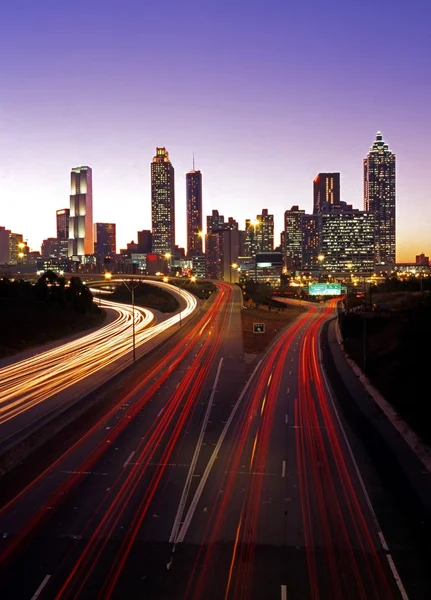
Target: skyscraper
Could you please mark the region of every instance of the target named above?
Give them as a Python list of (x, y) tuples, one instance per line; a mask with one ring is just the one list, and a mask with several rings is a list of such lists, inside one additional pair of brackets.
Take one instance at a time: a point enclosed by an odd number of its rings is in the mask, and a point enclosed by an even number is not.
[(101, 258), (111, 257), (116, 254), (116, 223), (96, 223), (95, 226), (96, 235), (95, 248), (95, 254)]
[(316, 215), (303, 214), (302, 219), (302, 262), (301, 269), (311, 269), (318, 264), (319, 246), (319, 225), (320, 217)]
[(255, 217), (258, 224), (255, 230), (255, 235), (258, 252), (272, 252), (274, 245), (274, 219), (273, 215), (268, 214), (268, 209), (262, 209), (262, 214)]
[(224, 216), (219, 214), (219, 210), (212, 210), (212, 214), (209, 216), (207, 216), (207, 232), (208, 234), (223, 230), (225, 225)]
[(364, 209), (374, 214), (375, 238), (375, 264), (394, 264), (396, 256), (395, 200), (396, 196), (395, 163), (395, 154), (390, 151), (387, 144), (383, 140), (382, 135), (379, 131), (374, 142), (363, 162), (364, 168)]
[(94, 254), (93, 220), (92, 201), (92, 169), (86, 165), (81, 167), (73, 168), (71, 172), (70, 216), (69, 221), (69, 244), (68, 253), (69, 257), (76, 255), (79, 256)]
[(153, 252), (160, 255), (173, 252), (175, 245), (175, 202), (174, 179), (174, 168), (169, 159), (169, 154), (165, 147), (157, 147), (156, 152), (151, 164), (151, 198), (152, 220)]
[(203, 251), (202, 236), (202, 175), (201, 171), (195, 170), (193, 164), (193, 170), (186, 174), (186, 196), (187, 218), (187, 252), (189, 256), (201, 255)]
[(143, 230), (137, 232), (138, 240), (138, 252), (140, 253), (147, 254), (152, 252), (152, 234), (150, 230)]
[(313, 182), (313, 214), (320, 214), (323, 203), (335, 204), (338, 205), (340, 202), (340, 173), (319, 173), (315, 178)]
[(329, 210), (321, 215), (320, 252), (324, 257), (321, 268), (330, 273), (357, 271), (368, 272), (373, 271), (374, 239), (374, 217), (372, 213), (342, 206)]
[(302, 234), (302, 220), (306, 210), (299, 209), (298, 205), (292, 206), (290, 210), (286, 210), (284, 216), (284, 246), (283, 250), (285, 265), (290, 272), (294, 272), (302, 267), (302, 249), (303, 245)]
[(69, 240), (69, 225), (70, 209), (66, 208), (62, 209), (56, 211), (56, 220), (57, 240)]

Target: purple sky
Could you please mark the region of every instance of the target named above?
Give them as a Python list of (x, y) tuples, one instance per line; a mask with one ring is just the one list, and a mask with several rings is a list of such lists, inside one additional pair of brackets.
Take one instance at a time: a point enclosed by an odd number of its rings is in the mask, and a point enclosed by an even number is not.
[(311, 211), (313, 177), (320, 171), (341, 171), (342, 199), (362, 209), (362, 162), (379, 129), (397, 156), (397, 261), (411, 261), (416, 253), (431, 254), (431, 203), (428, 179), (431, 168), (431, 38), (429, 31), (431, 4), (428, 0), (348, 0), (212, 1), (76, 0), (72, 2), (15, 0), (2, 7), (0, 45), (1, 78), (0, 95), (0, 224), (24, 235), (33, 249), (39, 249), (43, 238), (55, 235), (55, 209), (69, 206), (69, 168), (86, 164), (93, 168), (94, 220), (116, 222), (118, 249), (136, 237), (136, 230), (150, 228), (150, 189), (149, 164), (157, 145), (167, 147), (176, 171), (177, 244), (185, 244), (185, 172), (191, 168), (193, 150), (197, 166), (203, 173), (205, 216), (214, 208), (237, 219), (241, 226), (265, 207), (275, 214), (277, 244), (285, 210), (295, 204)]

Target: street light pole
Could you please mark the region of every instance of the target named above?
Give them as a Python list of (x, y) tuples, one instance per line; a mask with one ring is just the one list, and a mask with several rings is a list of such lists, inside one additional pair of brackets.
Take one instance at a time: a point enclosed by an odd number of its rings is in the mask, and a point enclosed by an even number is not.
[(132, 333), (133, 355), (133, 362), (137, 361), (136, 360), (135, 334), (135, 288), (139, 285), (139, 281), (136, 281), (132, 278), (130, 281), (130, 287), (125, 279), (123, 282), (127, 289), (131, 292), (132, 308)]
[(366, 372), (367, 349), (367, 336), (366, 315), (366, 290), (365, 275), (364, 278), (364, 306), (363, 327), (363, 370), (365, 374)]
[(134, 363), (136, 359), (135, 340), (135, 289), (132, 285), (131, 293), (132, 299), (132, 328), (133, 348), (133, 361)]

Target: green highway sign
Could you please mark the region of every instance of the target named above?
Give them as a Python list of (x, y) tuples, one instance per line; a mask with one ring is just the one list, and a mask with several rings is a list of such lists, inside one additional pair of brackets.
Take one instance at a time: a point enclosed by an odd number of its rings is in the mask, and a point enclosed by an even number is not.
[(263, 323), (253, 323), (253, 332), (256, 333), (264, 333), (265, 331), (265, 324)]

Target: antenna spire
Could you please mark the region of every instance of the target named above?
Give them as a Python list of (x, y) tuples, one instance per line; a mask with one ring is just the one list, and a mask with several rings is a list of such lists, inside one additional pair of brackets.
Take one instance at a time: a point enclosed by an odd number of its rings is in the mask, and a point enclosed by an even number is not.
[(195, 169), (195, 162), (194, 151), (193, 154), (193, 172)]

